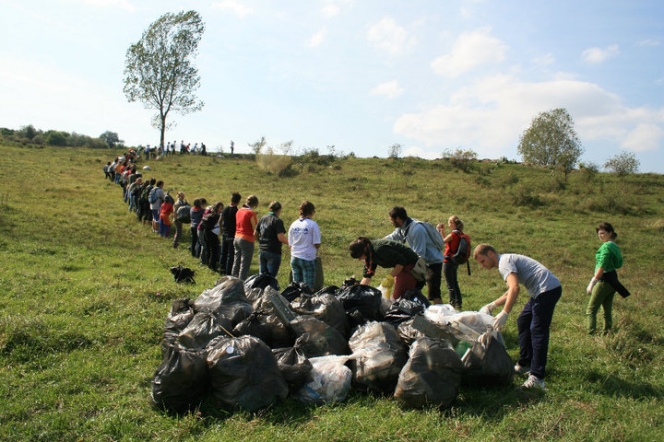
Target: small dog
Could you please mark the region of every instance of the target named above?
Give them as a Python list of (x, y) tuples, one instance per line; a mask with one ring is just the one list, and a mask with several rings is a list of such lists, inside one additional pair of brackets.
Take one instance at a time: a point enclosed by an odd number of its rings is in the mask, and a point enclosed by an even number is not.
[(179, 283), (184, 282), (188, 283), (195, 284), (194, 275), (195, 274), (194, 270), (178, 265), (179, 266), (170, 267), (170, 270), (174, 277), (175, 282)]

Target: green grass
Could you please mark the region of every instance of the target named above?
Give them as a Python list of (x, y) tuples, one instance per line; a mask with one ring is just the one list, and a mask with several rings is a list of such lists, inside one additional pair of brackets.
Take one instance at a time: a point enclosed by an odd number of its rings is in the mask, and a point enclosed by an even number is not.
[[(165, 189), (185, 191), (190, 202), (197, 197), (228, 202), (232, 190), (260, 197), (259, 216), (273, 199), (282, 201), (285, 225), (297, 217), (297, 207), (304, 198), (314, 202), (322, 232), (326, 284), (340, 285), (346, 277), (361, 275), (361, 264), (347, 255), (347, 244), (360, 234), (378, 238), (392, 231), (387, 212), (393, 205), (404, 205), (411, 216), (436, 222), (456, 213), (463, 219), (474, 244), (490, 242), (499, 250), (528, 254), (546, 264), (563, 282), (563, 297), (557, 307), (552, 331), (546, 395), (523, 394), (514, 388), (496, 389), (463, 388), (451, 410), (401, 410), (392, 399), (353, 394), (345, 403), (311, 408), (289, 400), (266, 411), (228, 415), (206, 400), (199, 412), (177, 418), (152, 409), (149, 400), (152, 376), (161, 359), (160, 340), (172, 299), (196, 296), (213, 285), (218, 276), (198, 266), (185, 248), (175, 249), (134, 220), (122, 202), (120, 188), (103, 179), (102, 166), (118, 151), (57, 148), (36, 149), (1, 146), (0, 198), (0, 440), (90, 441), (121, 440), (271, 441), (282, 440), (428, 440), (499, 441), (525, 440), (622, 441), (662, 440), (664, 429), (663, 298), (660, 262), (664, 254), (664, 176), (648, 174), (620, 178), (600, 173), (591, 181), (581, 173), (572, 173), (567, 182), (549, 170), (513, 164), (479, 163), (469, 174), (454, 168), (449, 162), (412, 159), (300, 158), (286, 177), (271, 176), (247, 158), (223, 159), (181, 155), (151, 162), (150, 176), (165, 180)], [(587, 336), (584, 331), (585, 287), (592, 274), (598, 241), (593, 227), (605, 219), (616, 227), (626, 264), (619, 277), (634, 295), (628, 300), (617, 298), (614, 304), (615, 334), (608, 337)], [(459, 273), (465, 309), (477, 309), (499, 295), (505, 287), (497, 271), (485, 271), (472, 264), (473, 276)], [(167, 267), (180, 263), (196, 270), (197, 286), (175, 284)], [(518, 354), (515, 322), (512, 318), (504, 335), (512, 358)], [(289, 265), (285, 258), (279, 278), (282, 287), (287, 284)], [(250, 273), (257, 273), (257, 257)]]

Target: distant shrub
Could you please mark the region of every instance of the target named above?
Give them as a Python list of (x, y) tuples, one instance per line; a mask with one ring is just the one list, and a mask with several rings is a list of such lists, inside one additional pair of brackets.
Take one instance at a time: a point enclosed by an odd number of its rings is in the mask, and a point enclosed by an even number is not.
[(624, 151), (609, 160), (603, 166), (622, 178), (623, 177), (632, 174), (637, 173), (639, 169), (640, 163), (636, 158), (634, 153)]
[(511, 190), (510, 195), (513, 205), (520, 207), (527, 207), (536, 208), (545, 204), (539, 195), (534, 193), (531, 187), (528, 187), (524, 185), (520, 185), (516, 186)]
[(503, 180), (503, 184), (506, 186), (510, 186), (518, 183), (519, 179), (518, 175), (513, 172), (510, 172)]
[(586, 162), (579, 163), (579, 168), (583, 181), (590, 182), (594, 181), (596, 177), (599, 172), (599, 167), (597, 164), (590, 162), (586, 163)]
[(465, 150), (461, 149), (457, 149), (454, 151), (449, 150), (443, 151), (443, 158), (447, 159), (453, 167), (460, 169), (465, 172), (468, 173), (472, 172), (475, 168), (477, 164), (477, 153), (471, 149)]
[(256, 158), (257, 165), (260, 169), (272, 174), (279, 176), (284, 176), (292, 161), (290, 156), (274, 154), (269, 148), (267, 154), (258, 154)]

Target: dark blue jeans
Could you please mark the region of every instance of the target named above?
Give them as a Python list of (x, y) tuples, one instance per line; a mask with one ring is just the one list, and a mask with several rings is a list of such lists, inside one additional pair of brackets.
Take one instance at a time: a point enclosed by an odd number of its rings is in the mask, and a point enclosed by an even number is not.
[(279, 270), (282, 258), (281, 254), (263, 250), (259, 250), (259, 272), (262, 274), (267, 274), (276, 278)]
[(542, 293), (535, 299), (531, 298), (525, 305), (517, 320), (519, 344), (520, 344), (520, 356), (518, 364), (522, 366), (531, 366), (531, 374), (541, 379), (545, 378), (545, 366), (546, 368), (550, 331), (550, 327), (555, 307), (562, 294), (562, 286), (558, 288)]

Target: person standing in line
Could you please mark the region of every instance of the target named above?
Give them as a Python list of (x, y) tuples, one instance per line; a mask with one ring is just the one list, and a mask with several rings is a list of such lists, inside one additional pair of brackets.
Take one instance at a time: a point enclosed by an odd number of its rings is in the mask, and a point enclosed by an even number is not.
[(413, 249), (406, 246), (401, 242), (385, 239), (370, 240), (365, 237), (359, 237), (349, 245), (350, 257), (364, 262), (363, 278), (359, 283), (363, 285), (370, 285), (372, 279), (378, 266), (392, 269), (390, 274), (394, 279), (394, 285), (391, 300), (395, 301), (399, 299), (408, 291), (416, 288), (418, 281), (411, 273), (419, 258)]
[(160, 205), (159, 228), (159, 232), (160, 236), (164, 238), (168, 238), (170, 231), (171, 223), (172, 225), (171, 218), (173, 213), (174, 201), (172, 197), (167, 193), (164, 198), (164, 202)]
[(312, 218), (316, 212), (314, 204), (308, 201), (304, 201), (299, 208), (300, 217), (292, 223), (289, 229), (288, 236), (288, 240), (291, 251), (291, 263), (293, 282), (305, 282), (312, 290), (315, 286), (316, 276), (316, 256), (321, 244), (321, 233), (318, 224)]
[(462, 233), (464, 228), (464, 224), (457, 215), (451, 215), (448, 220), (448, 225), (451, 231), (446, 237), (445, 232), (445, 227), (443, 223), (439, 223), (437, 227), (445, 243), (443, 267), (443, 271), (449, 296), (449, 303), (458, 310), (462, 310), (462, 296), (458, 282), (458, 265), (451, 260), (458, 249)]
[(237, 192), (232, 192), (230, 204), (223, 209), (221, 217), (222, 243), (221, 241), (220, 272), (226, 275), (231, 275), (234, 261), (234, 241), (236, 229), (236, 216), (238, 209), (238, 205), (241, 200), (241, 195)]
[(282, 244), (288, 245), (288, 240), (285, 235), (286, 231), (283, 222), (280, 218), (282, 207), (281, 203), (277, 201), (270, 202), (269, 212), (260, 219), (256, 227), (256, 236), (259, 242), (259, 272), (276, 278), (282, 261)]
[(407, 242), (410, 247), (415, 253), (426, 261), (427, 267), (426, 283), (428, 292), (428, 299), (434, 304), (441, 304), (441, 286), (443, 262), (443, 254), (441, 249), (432, 241), (427, 232), (425, 227), (408, 216), (406, 209), (400, 206), (395, 206), (389, 212), (390, 220), (395, 228), (394, 232), (384, 238), (385, 239), (397, 241), (402, 243)]
[(245, 205), (236, 212), (236, 230), (234, 242), (234, 247), (235, 253), (232, 271), (232, 276), (237, 277), (245, 281), (249, 272), (253, 256), (255, 245), (255, 230), (257, 223), (257, 216), (255, 212), (259, 202), (257, 196), (251, 194), (247, 199)]
[(502, 296), (481, 308), (480, 313), (490, 314), (496, 306), (503, 306), (503, 310), (495, 317), (493, 328), (499, 331), (504, 329), (509, 315), (512, 311), (520, 292), (520, 283), (525, 286), (530, 296), (517, 319), (518, 336), (520, 348), (519, 359), (514, 369), (517, 374), (529, 374), (527, 380), (522, 384), (521, 388), (546, 388), (544, 382), (550, 334), (550, 328), (555, 307), (562, 294), (562, 287), (557, 277), (538, 261), (520, 254), (498, 254), (490, 244), (480, 244), (474, 249), (473, 258), (485, 269), (497, 268), (507, 284), (508, 289)]
[[(156, 186), (152, 189), (150, 197), (150, 208), (152, 212), (152, 225), (153, 233), (159, 233), (160, 209), (165, 197), (165, 193), (163, 191), (164, 183), (162, 179), (156, 182)], [(154, 193), (154, 196), (151, 194)]]
[(216, 202), (213, 206), (209, 214), (203, 216), (201, 223), (205, 224), (204, 234), (205, 236), (205, 246), (207, 262), (205, 264), (212, 270), (216, 272), (219, 264), (220, 246), (219, 236), (220, 232), (220, 225), (221, 213), (224, 207), (223, 202)]
[(612, 328), (612, 304), (616, 291), (625, 298), (631, 295), (629, 291), (619, 282), (616, 270), (622, 267), (623, 259), (620, 248), (615, 242), (617, 235), (612, 225), (607, 222), (602, 222), (596, 228), (598, 237), (602, 243), (595, 256), (596, 261), (595, 272), (586, 290), (591, 296), (586, 311), (588, 334), (595, 334), (597, 322), (596, 318), (600, 307), (604, 310), (604, 322), (603, 335), (608, 334)]
[(180, 240), (182, 236), (182, 230), (183, 224), (178, 218), (178, 210), (182, 207), (189, 206), (189, 203), (186, 201), (184, 192), (180, 191), (177, 194), (177, 200), (176, 200), (173, 208), (174, 210), (174, 219), (173, 223), (175, 230), (173, 241), (173, 247), (178, 248)]
[(198, 240), (198, 227), (200, 223), (205, 212), (205, 206), (207, 205), (207, 201), (203, 198), (198, 198), (194, 200), (193, 205), (190, 210), (191, 224), (190, 223), (191, 243), (189, 247), (193, 258), (198, 258), (200, 255), (200, 248)]

